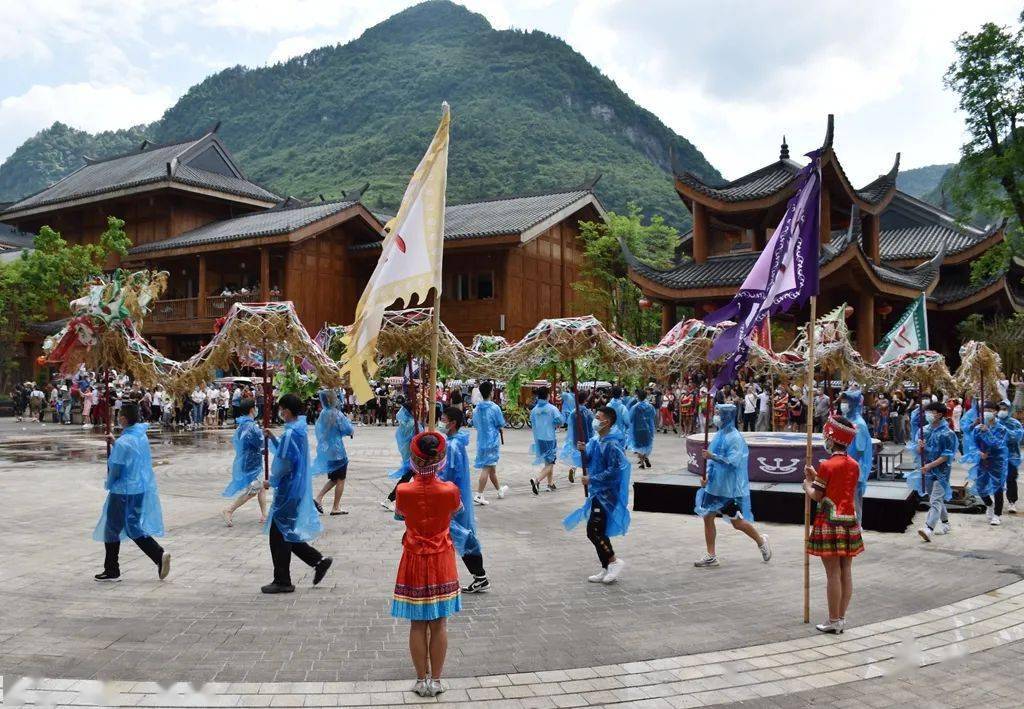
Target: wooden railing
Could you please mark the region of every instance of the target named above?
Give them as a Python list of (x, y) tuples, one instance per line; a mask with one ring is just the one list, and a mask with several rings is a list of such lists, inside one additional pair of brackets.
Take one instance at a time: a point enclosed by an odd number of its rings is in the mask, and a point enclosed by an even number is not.
[(205, 307), (201, 313), (197, 298), (192, 298), (161, 300), (156, 301), (153, 309), (148, 319), (160, 322), (187, 320), (198, 318), (217, 318), (225, 316), (234, 302), (260, 302), (259, 291), (251, 293), (228, 296), (212, 296), (206, 298)]

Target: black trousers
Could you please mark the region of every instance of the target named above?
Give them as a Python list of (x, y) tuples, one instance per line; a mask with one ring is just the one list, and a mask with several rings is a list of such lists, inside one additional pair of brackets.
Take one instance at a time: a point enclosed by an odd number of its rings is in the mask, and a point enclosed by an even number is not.
[(591, 513), (587, 524), (587, 537), (594, 545), (602, 567), (607, 568), (614, 553), (610, 540), (605, 534), (607, 520), (605, 510), (598, 500), (594, 499), (592, 503)]
[(483, 564), (483, 560), (482, 555), (476, 554), (467, 554), (462, 556), (462, 559), (467, 568), (474, 577), (484, 577), (486, 574)]
[(291, 585), (290, 570), (290, 562), (292, 553), (308, 565), (312, 567), (317, 565), (323, 558), (322, 554), (315, 548), (304, 542), (290, 542), (286, 540), (275, 523), (271, 521), (269, 539), (270, 548), (274, 569), (274, 582), (280, 584)]
[(1018, 500), (1018, 468), (1011, 465), (1008, 472), (1006, 487), (1006, 498), (1011, 504), (1015, 504)]
[(754, 431), (755, 427), (757, 412), (748, 413), (744, 412), (743, 415), (743, 431)]
[(408, 482), (411, 480), (414, 474), (412, 470), (408, 470), (400, 479), (395, 485), (388, 497), (388, 501), (395, 502), (397, 494), (397, 489), (398, 485)]
[[(104, 571), (109, 574), (116, 576), (120, 576), (119, 559), (120, 542), (107, 542), (104, 544), (105, 548)], [(131, 540), (158, 566), (160, 565), (164, 551), (160, 544), (151, 537), (147, 536)]]
[(1003, 512), (1004, 494), (1002, 490), (998, 490), (994, 496), (983, 496), (982, 499), (986, 506), (994, 506), (994, 511), (995, 515), (1000, 516)]

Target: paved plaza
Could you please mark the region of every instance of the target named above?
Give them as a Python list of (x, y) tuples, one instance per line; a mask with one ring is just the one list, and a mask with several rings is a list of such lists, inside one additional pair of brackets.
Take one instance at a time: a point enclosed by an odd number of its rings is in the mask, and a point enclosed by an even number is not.
[[(618, 584), (607, 586), (586, 583), (598, 562), (582, 528), (566, 533), (560, 520), (582, 502), (582, 488), (568, 484), (563, 466), (557, 493), (530, 494), (529, 431), (507, 431), (500, 472), (512, 488), (507, 498), (476, 510), (492, 592), (463, 598), (463, 611), (451, 620), (446, 694), (426, 701), (410, 693), (407, 624), (390, 618), (389, 608), (403, 527), (377, 505), (392, 486), (385, 475), (397, 462), (392, 428), (358, 428), (351, 444), (346, 516), (324, 518), (325, 532), (316, 545), (336, 560), (323, 584), (312, 588), (310, 569), (294, 561), (295, 594), (265, 597), (258, 588), (270, 580), (270, 555), (257, 521), (255, 501), (238, 511), (234, 528), (226, 528), (219, 515), (230, 466), (230, 430), (151, 436), (167, 531), (162, 543), (173, 556), (172, 575), (160, 583), (151, 564), (132, 544), (122, 547), (122, 583), (101, 585), (91, 579), (100, 570), (103, 548), (90, 538), (104, 495), (103, 440), (78, 428), (0, 421), (0, 498), (7, 504), (0, 526), (5, 549), (0, 567), (0, 663), (7, 703), (173, 706), (303, 706), (428, 703), (443, 705), (534, 707), (605, 705), (676, 707), (733, 704), (740, 706), (1021, 706), (1024, 698), (1015, 683), (1024, 651), (1024, 519), (1007, 514), (1002, 528), (987, 527), (982, 516), (952, 515), (953, 533), (927, 546), (914, 534), (864, 533), (868, 551), (855, 562), (855, 592), (845, 636), (820, 636), (801, 622), (802, 529), (796, 525), (763, 525), (776, 551), (767, 565), (748, 538), (720, 526), (720, 569), (692, 568), (703, 549), (701, 523), (691, 516), (635, 513), (629, 535), (612, 540), (627, 566)], [(659, 435), (649, 471), (633, 470), (634, 480), (678, 470), (686, 463), (680, 438)], [(812, 617), (824, 617), (823, 573), (812, 559)]]

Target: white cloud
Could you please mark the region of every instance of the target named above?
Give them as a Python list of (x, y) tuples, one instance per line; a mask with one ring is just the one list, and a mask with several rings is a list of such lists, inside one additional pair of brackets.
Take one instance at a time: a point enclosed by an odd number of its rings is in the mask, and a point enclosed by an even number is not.
[(52, 86), (35, 85), (21, 95), (0, 99), (0, 154), (7, 155), (29, 137), (58, 120), (79, 129), (92, 132), (122, 128), (155, 120), (176, 100), (176, 94), (165, 86), (142, 93), (126, 85), (96, 85), (85, 82)]
[(314, 49), (344, 41), (329, 35), (300, 35), (283, 39), (277, 43), (267, 59), (270, 64), (286, 61), (291, 58), (304, 54)]

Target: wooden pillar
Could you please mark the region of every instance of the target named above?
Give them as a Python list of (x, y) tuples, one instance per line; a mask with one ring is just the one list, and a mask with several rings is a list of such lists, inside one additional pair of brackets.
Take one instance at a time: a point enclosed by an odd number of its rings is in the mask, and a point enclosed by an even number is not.
[(867, 363), (874, 362), (875, 330), (875, 299), (873, 293), (860, 292), (855, 312), (856, 316), (856, 329), (857, 349)]
[(878, 215), (866, 214), (863, 221), (864, 242), (864, 248), (868, 258), (876, 264), (880, 262), (880, 221)]
[(263, 246), (260, 250), (260, 301), (267, 302), (270, 298), (270, 256), (269, 247)]
[(821, 211), (819, 222), (820, 226), (820, 244), (824, 245), (830, 243), (831, 227), (830, 194), (828, 190), (823, 188), (821, 192), (821, 199), (820, 203)]
[(566, 291), (567, 285), (566, 280), (566, 250), (565, 248), (566, 230), (564, 222), (556, 226), (559, 233), (559, 301), (559, 317), (567, 317), (566, 306)]
[(693, 261), (698, 264), (706, 262), (710, 251), (709, 238), (710, 240), (709, 218), (705, 206), (695, 200), (692, 204), (693, 227), (692, 248)]
[(198, 255), (198, 281), (197, 304), (197, 317), (207, 317), (206, 296), (207, 298), (207, 267), (205, 254)]
[(662, 302), (662, 312), (661, 333), (663, 337), (676, 324), (676, 304), (673, 302)]

